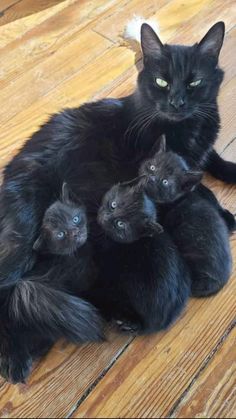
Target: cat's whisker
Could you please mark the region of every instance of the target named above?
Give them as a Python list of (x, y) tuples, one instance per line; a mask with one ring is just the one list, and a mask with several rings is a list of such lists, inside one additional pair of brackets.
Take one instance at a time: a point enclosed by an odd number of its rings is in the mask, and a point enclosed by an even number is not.
[(146, 121), (146, 118), (150, 117), (150, 113), (151, 113), (150, 109), (149, 109), (139, 113), (130, 123), (126, 131), (125, 130), (124, 138), (126, 139), (127, 145), (129, 145), (129, 141), (132, 133), (138, 128), (140, 124), (142, 124), (145, 119)]

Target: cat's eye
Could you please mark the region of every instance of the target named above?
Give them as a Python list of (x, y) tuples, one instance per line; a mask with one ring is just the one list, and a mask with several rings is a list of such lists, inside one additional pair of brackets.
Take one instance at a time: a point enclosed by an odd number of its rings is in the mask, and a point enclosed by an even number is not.
[(156, 84), (160, 87), (164, 88), (168, 87), (168, 83), (164, 80), (160, 78), (156, 78)]
[(156, 168), (155, 165), (150, 165), (150, 169), (151, 171), (155, 171)]
[(191, 83), (190, 82), (188, 86), (191, 88), (192, 88), (196, 87), (200, 85), (202, 80), (200, 78), (199, 80), (193, 81)]
[(65, 234), (63, 231), (57, 233), (57, 238), (60, 239), (64, 238)]
[(123, 221), (119, 220), (116, 222), (117, 227), (121, 229), (124, 229), (125, 225), (125, 223)]
[(118, 206), (117, 205), (116, 201), (112, 201), (111, 204), (111, 208), (114, 209)]
[(164, 179), (163, 178), (162, 183), (164, 186), (168, 186), (169, 183), (167, 179)]
[(73, 219), (73, 223), (75, 224), (79, 223), (80, 219), (80, 217), (78, 216), (74, 216)]

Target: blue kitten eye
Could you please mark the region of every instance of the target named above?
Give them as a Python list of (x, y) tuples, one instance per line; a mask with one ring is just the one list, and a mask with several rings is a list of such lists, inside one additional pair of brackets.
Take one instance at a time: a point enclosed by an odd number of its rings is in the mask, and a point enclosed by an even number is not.
[(80, 217), (78, 216), (74, 216), (73, 218), (73, 222), (76, 224), (80, 221)]
[(164, 179), (163, 178), (162, 183), (164, 186), (168, 186), (169, 183), (167, 179)]
[(111, 204), (111, 208), (114, 209), (118, 206), (117, 205), (116, 201), (112, 201)]
[(156, 168), (155, 165), (150, 165), (150, 169), (151, 171), (155, 171)]
[(118, 220), (116, 223), (117, 227), (121, 229), (123, 229), (125, 227), (125, 223), (122, 221)]
[(57, 233), (57, 238), (60, 239), (64, 238), (65, 234), (63, 231)]

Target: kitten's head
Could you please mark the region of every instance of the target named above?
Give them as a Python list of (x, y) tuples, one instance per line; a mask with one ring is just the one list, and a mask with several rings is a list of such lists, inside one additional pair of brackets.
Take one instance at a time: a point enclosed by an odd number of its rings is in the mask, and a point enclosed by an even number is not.
[(133, 181), (115, 185), (105, 194), (103, 201), (98, 213), (98, 222), (110, 238), (121, 243), (130, 243), (135, 241), (144, 236), (151, 236), (156, 232), (160, 233), (162, 231), (162, 227), (156, 222), (156, 217), (157, 215), (155, 206), (151, 199), (144, 193), (143, 188), (142, 180), (138, 178)]
[(139, 75), (138, 82), (138, 89), (142, 94), (142, 100), (145, 100), (146, 105), (153, 109), (153, 115), (164, 120), (176, 122), (191, 117), (198, 117), (204, 119), (211, 119), (211, 116), (215, 110), (215, 103), (220, 84), (223, 78), (223, 72), (218, 66), (218, 58), (223, 42), (225, 26), (223, 22), (218, 22), (211, 28), (200, 42), (192, 46), (186, 46), (162, 44), (159, 38), (149, 25), (143, 24), (141, 30), (141, 42), (143, 54), (144, 67)]
[(83, 206), (76, 204), (70, 200), (66, 184), (63, 184), (61, 200), (56, 201), (49, 207), (45, 213), (42, 224), (40, 234), (33, 247), (37, 251), (61, 255), (71, 255), (87, 241), (87, 219), (85, 210)]
[(199, 184), (202, 178), (202, 172), (194, 172), (189, 169), (184, 159), (177, 154), (171, 151), (166, 151), (165, 137), (161, 136), (157, 141), (155, 145), (156, 151), (152, 158), (145, 160), (142, 164), (139, 171), (140, 175), (144, 175), (148, 178), (145, 184), (145, 189), (149, 196), (157, 203), (171, 203), (187, 193), (193, 190), (197, 184)]

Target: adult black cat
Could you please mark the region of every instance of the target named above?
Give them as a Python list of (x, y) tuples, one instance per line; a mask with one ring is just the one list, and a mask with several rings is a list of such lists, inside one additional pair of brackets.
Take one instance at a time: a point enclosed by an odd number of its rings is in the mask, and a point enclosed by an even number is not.
[[(5, 170), (0, 203), (0, 281), (1, 287), (14, 287), (31, 266), (33, 244), (37, 237), (44, 213), (59, 194), (64, 180), (68, 183), (73, 192), (81, 198), (86, 207), (91, 225), (91, 238), (99, 238), (99, 229), (96, 223), (96, 210), (105, 192), (115, 183), (135, 177), (141, 160), (147, 157), (155, 139), (162, 132), (166, 133), (168, 146), (184, 156), (192, 167), (204, 166), (212, 172), (230, 182), (236, 182), (236, 165), (224, 162), (211, 150), (219, 127), (219, 119), (216, 100), (223, 74), (217, 65), (224, 34), (224, 23), (214, 25), (200, 43), (190, 47), (162, 45), (159, 39), (148, 25), (142, 26), (142, 43), (144, 59), (144, 68), (139, 75), (137, 89), (131, 96), (118, 100), (108, 99), (84, 105), (79, 108), (66, 110), (52, 117), (30, 140), (10, 163)], [(145, 267), (156, 253), (154, 242), (150, 239), (147, 244), (151, 246), (152, 252), (147, 251), (142, 272), (145, 276)], [(110, 263), (110, 274), (121, 266)], [(102, 254), (106, 261), (106, 252)], [(95, 250), (100, 251), (100, 244)], [(1, 294), (4, 300), (3, 290)]]

